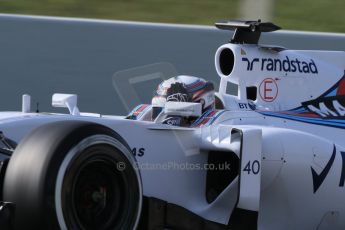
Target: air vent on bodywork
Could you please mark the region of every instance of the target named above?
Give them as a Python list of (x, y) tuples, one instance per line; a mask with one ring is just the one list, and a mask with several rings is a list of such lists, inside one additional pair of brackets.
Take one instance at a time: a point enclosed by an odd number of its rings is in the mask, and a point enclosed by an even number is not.
[(250, 86), (246, 88), (247, 95), (247, 99), (250, 100), (255, 101), (257, 98), (257, 87), (255, 86)]
[(234, 63), (235, 59), (234, 54), (232, 50), (228, 48), (224, 48), (220, 53), (218, 62), (220, 70), (223, 75), (228, 76), (230, 75), (234, 67)]

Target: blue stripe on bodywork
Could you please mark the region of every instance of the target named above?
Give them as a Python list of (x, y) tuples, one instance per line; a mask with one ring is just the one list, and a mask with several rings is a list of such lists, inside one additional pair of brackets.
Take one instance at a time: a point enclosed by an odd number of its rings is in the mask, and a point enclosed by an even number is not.
[(302, 117), (294, 115), (281, 114), (272, 112), (259, 112), (264, 115), (269, 116), (280, 118), (283, 118), (291, 120), (297, 121), (314, 124), (319, 125), (327, 126), (332, 127), (345, 129), (345, 120), (340, 120), (330, 119), (326, 120), (321, 118), (312, 118)]

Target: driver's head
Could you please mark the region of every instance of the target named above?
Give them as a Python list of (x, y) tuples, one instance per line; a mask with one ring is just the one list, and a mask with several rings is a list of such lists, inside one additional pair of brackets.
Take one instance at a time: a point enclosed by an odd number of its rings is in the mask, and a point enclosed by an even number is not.
[(154, 120), (162, 110), (164, 107), (166, 101), (171, 101), (202, 103), (202, 113), (209, 109), (214, 108), (215, 102), (215, 95), (213, 83), (212, 83), (201, 78), (191, 76), (181, 75), (180, 76), (174, 77), (164, 81), (159, 85), (156, 91), (155, 95), (152, 100), (152, 106), (153, 110), (152, 117)]

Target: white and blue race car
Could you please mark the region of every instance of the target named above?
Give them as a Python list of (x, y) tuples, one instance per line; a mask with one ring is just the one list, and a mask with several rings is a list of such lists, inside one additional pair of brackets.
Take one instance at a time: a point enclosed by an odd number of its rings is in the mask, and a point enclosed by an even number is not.
[[(223, 229), (345, 229), (345, 53), (341, 51), (314, 51), (290, 50), (282, 47), (258, 45), (261, 32), (270, 32), (280, 28), (273, 24), (256, 21), (228, 21), (215, 24), (221, 29), (236, 29), (232, 40), (218, 48), (215, 57), (215, 65), (220, 78), (220, 88), (216, 95), (217, 99), (216, 108), (203, 114), (195, 102), (166, 102), (165, 107), (156, 119), (152, 120), (152, 105), (140, 105), (130, 114), (131, 120), (121, 116), (111, 116), (82, 113), (77, 108), (77, 95), (55, 94), (52, 101), (53, 106), (69, 108), (70, 114), (36, 113), (30, 112), (30, 100), (27, 95), (23, 97), (23, 110), (18, 112), (0, 112), (0, 119), (0, 229)], [(190, 126), (181, 127), (161, 123), (162, 118), (168, 114), (187, 117), (199, 116)], [(230, 81), (238, 86), (238, 95), (227, 95), (227, 86)]]

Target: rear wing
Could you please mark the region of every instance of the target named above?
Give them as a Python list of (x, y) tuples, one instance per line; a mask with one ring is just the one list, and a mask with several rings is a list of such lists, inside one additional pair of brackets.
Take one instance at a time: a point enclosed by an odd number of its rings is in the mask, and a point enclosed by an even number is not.
[(280, 27), (270, 22), (261, 22), (261, 20), (255, 21), (246, 21), (232, 20), (230, 21), (223, 21), (215, 23), (215, 26), (220, 29), (225, 30), (235, 30), (234, 34), (231, 40), (230, 39), (230, 43), (241, 44), (258, 44), (258, 42), (260, 38), (261, 32), (270, 32), (275, 31), (281, 29)]

